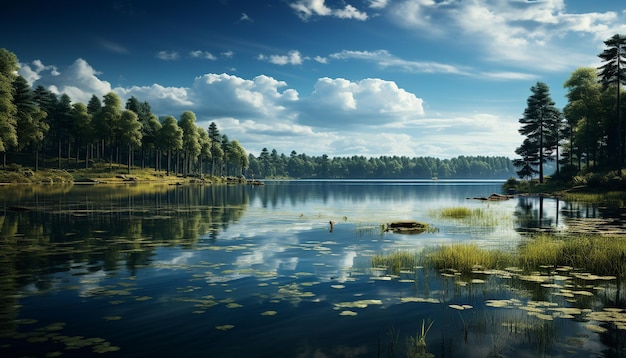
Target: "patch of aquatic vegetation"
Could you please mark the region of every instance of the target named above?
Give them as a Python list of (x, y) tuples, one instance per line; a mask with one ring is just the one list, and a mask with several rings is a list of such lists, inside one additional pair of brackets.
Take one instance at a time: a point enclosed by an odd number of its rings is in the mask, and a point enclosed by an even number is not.
[(370, 299), (368, 300), (359, 300), (348, 302), (343, 302), (337, 303), (333, 306), (335, 310), (339, 310), (345, 308), (359, 308), (363, 309), (369, 307), (367, 306), (376, 305), (382, 305), (382, 301), (378, 299)]
[[(66, 322), (55, 322), (44, 326), (36, 328), (28, 332), (12, 332), (7, 338), (18, 340), (24, 339), (33, 349), (37, 350), (36, 344), (42, 344), (41, 350), (47, 352), (45, 356), (49, 357), (62, 356), (64, 351), (90, 349), (92, 353), (102, 354), (103, 353), (119, 351), (120, 347), (113, 345), (103, 338), (97, 337), (71, 336), (61, 334), (66, 327)], [(24, 321), (31, 325), (38, 322), (35, 320), (18, 320), (18, 323), (25, 324)], [(86, 352), (82, 351), (86, 355), (90, 355)], [(107, 319), (107, 321), (112, 320), (116, 319)]]
[(499, 270), (509, 267), (518, 267), (525, 271), (531, 271), (544, 267), (574, 267), (582, 271), (591, 272), (597, 275), (622, 277), (626, 276), (626, 235), (608, 235), (592, 234), (568, 235), (543, 233), (538, 235), (528, 237), (512, 252), (495, 249), (485, 249), (474, 243), (463, 243), (444, 245), (434, 248), (427, 248), (420, 251), (411, 252), (410, 250), (398, 251), (383, 255), (372, 255), (372, 268), (384, 268), (393, 273), (398, 273), (403, 269), (412, 269), (416, 267), (423, 266), (440, 270), (453, 270), (464, 274), (468, 274), (480, 270)]
[(216, 326), (215, 328), (219, 330), (226, 331), (234, 328), (235, 326), (231, 324), (228, 324), (224, 325)]
[(443, 208), (436, 210), (431, 210), (430, 215), (436, 218), (459, 221), (469, 226), (480, 227), (493, 227), (506, 224), (512, 221), (511, 217), (495, 209), (485, 208), (470, 208), (462, 206), (458, 206), (456, 207)]
[(430, 321), (428, 325), (424, 319), (422, 322), (421, 330), (414, 336), (409, 337), (407, 341), (407, 357), (412, 358), (433, 358), (436, 356), (433, 354), (428, 352), (426, 341), (426, 337), (428, 333), (432, 327), (434, 321)]
[(419, 263), (420, 259), (417, 252), (406, 250), (399, 250), (385, 255), (376, 255), (372, 256), (372, 267), (379, 268), (385, 268), (390, 274), (399, 274), (402, 269), (414, 269)]
[(425, 255), (425, 264), (440, 270), (447, 269), (453, 269), (465, 273), (470, 273), (475, 270), (484, 268), (495, 269), (504, 268), (511, 265), (514, 260), (514, 256), (500, 250), (491, 250), (482, 248), (475, 244), (461, 244), (447, 245), (434, 249), (430, 249)]
[(562, 199), (569, 202), (575, 202), (592, 203), (605, 205), (617, 207), (622, 207), (626, 206), (626, 192), (622, 191), (609, 191), (607, 192), (566, 192), (562, 193)]

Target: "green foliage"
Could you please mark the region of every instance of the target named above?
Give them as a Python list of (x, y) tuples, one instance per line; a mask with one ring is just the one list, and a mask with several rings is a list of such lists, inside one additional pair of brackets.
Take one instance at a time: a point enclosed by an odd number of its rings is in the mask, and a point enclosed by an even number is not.
[(248, 157), (250, 171), (257, 177), (320, 178), (343, 178), (347, 179), (356, 178), (395, 179), (431, 179), (435, 176), (439, 179), (502, 179), (515, 175), (513, 164), (509, 158), (502, 156), (493, 157), (479, 156), (463, 156), (447, 159), (441, 159), (430, 157), (384, 156), (373, 158), (361, 156), (344, 157), (312, 156), (304, 154), (298, 154), (294, 149), (289, 156), (264, 148), (258, 157), (251, 154)]

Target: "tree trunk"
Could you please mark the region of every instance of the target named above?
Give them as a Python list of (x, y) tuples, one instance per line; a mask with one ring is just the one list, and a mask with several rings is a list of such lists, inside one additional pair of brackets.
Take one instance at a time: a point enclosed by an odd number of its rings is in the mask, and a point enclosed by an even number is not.
[(131, 163), (132, 151), (132, 147), (129, 143), (128, 148), (128, 165), (127, 170), (128, 168), (128, 174), (132, 173), (131, 172)]
[(61, 169), (61, 140), (58, 140), (58, 144), (57, 159), (57, 169)]
[(169, 176), (170, 174), (171, 155), (171, 150), (172, 149), (168, 148), (167, 157), (167, 162), (166, 175)]

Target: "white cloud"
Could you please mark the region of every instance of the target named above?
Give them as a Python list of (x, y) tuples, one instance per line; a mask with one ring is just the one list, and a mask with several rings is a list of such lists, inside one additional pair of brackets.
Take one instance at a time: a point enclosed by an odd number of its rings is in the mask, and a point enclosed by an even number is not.
[(323, 64), (327, 64), (328, 63), (328, 59), (324, 57), (318, 56), (316, 56), (312, 59), (315, 60), (315, 61)]
[(367, 51), (360, 51), (344, 50), (340, 52), (331, 54), (330, 57), (336, 59), (348, 60), (349, 59), (356, 59), (373, 62), (382, 67), (387, 67), (415, 73), (442, 73), (465, 74), (461, 68), (451, 65), (436, 62), (418, 61), (410, 61), (401, 59), (391, 54), (387, 50)]
[(367, 13), (360, 11), (352, 5), (348, 4), (342, 9), (332, 9), (326, 6), (325, 0), (299, 0), (290, 4), (290, 7), (295, 10), (299, 17), (306, 20), (314, 16), (331, 16), (343, 19), (354, 19), (363, 21), (368, 19)]
[(252, 18), (249, 17), (246, 13), (242, 13), (240, 18), (239, 20), (240, 22), (245, 21), (253, 22)]
[(19, 66), (18, 74), (25, 78), (30, 85), (32, 86), (33, 83), (41, 77), (40, 73), (44, 71), (49, 71), (51, 76), (58, 76), (59, 74), (58, 69), (54, 66), (47, 66), (43, 64), (41, 60), (35, 60), (28, 64), (24, 64), (20, 63)]
[(212, 60), (218, 60), (216, 59), (218, 58), (211, 53), (206, 51), (194, 50), (196, 51), (191, 51), (189, 55), (193, 58), (198, 58)]
[(291, 50), (287, 55), (270, 55), (268, 56), (261, 54), (257, 57), (258, 60), (265, 61), (278, 65), (301, 65), (304, 60), (299, 51), (295, 50)]
[(98, 79), (100, 74), (83, 59), (77, 59), (73, 64), (68, 67), (63, 69), (59, 69), (55, 66), (47, 66), (38, 60), (32, 63), (34, 68), (27, 65), (22, 65), (19, 72), (26, 78), (33, 87), (41, 85), (50, 90), (56, 94), (67, 94), (75, 102), (80, 102), (87, 103), (93, 94), (101, 96), (111, 91), (111, 86), (109, 82)]
[(342, 130), (349, 128), (368, 126), (378, 127), (409, 120), (424, 114), (423, 100), (397, 86), (395, 82), (372, 78), (354, 82), (341, 78), (333, 79), (325, 77), (318, 80), (311, 95), (302, 101), (300, 117), (301, 122), (319, 128)]
[(176, 60), (180, 58), (180, 56), (178, 52), (174, 51), (159, 51), (156, 55), (157, 58), (162, 60), (169, 61)]
[(229, 51), (222, 52), (221, 55), (227, 58), (232, 58), (234, 56), (234, 52), (229, 50)]
[(416, 30), (416, 36), (431, 37), (434, 41), (454, 39), (448, 46), (460, 48), (464, 46), (481, 47), (485, 59), (499, 63), (548, 71), (558, 71), (569, 70), (573, 63), (588, 63), (594, 56), (588, 54), (586, 49), (579, 52), (571, 48), (562, 48), (563, 38), (568, 36), (571, 41), (579, 41), (586, 36), (591, 36), (590, 41), (600, 41), (625, 28), (615, 12), (572, 14), (567, 12), (565, 0), (523, 1), (505, 1), (499, 0), (467, 1), (402, 0), (389, 6), (389, 13), (396, 24)]
[(387, 6), (389, 1), (387, 0), (369, 0), (370, 4), (369, 7), (375, 9), (382, 9), (386, 7)]

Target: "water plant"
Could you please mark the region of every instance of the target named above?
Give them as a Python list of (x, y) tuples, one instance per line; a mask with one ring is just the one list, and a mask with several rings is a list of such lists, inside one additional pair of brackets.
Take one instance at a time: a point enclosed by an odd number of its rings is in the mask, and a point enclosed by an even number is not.
[(440, 219), (449, 220), (454, 220), (459, 221), (469, 226), (478, 227), (494, 227), (508, 222), (512, 219), (494, 209), (492, 211), (489, 207), (483, 208), (470, 208), (463, 206), (456, 206), (431, 211), (430, 215)]
[(403, 269), (412, 269), (416, 267), (420, 261), (419, 257), (417, 253), (406, 250), (398, 250), (385, 255), (376, 255), (372, 256), (372, 267), (377, 267), (386, 268), (389, 273), (393, 274), (397, 274)]
[(461, 243), (457, 244), (441, 246), (426, 254), (426, 263), (439, 270), (448, 269), (453, 269), (465, 273), (469, 273), (479, 268), (484, 268), (497, 269), (509, 266), (512, 261), (512, 255), (499, 250), (492, 250), (484, 249), (473, 243), (470, 244)]
[(432, 326), (435, 321), (430, 321), (426, 328), (426, 320), (422, 320), (421, 331), (418, 332), (415, 337), (410, 336), (407, 341), (407, 357), (412, 358), (428, 358), (435, 357), (435, 355), (428, 352), (427, 348), (426, 337)]

